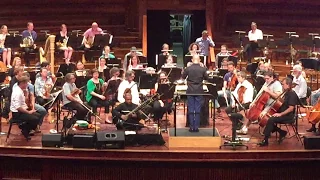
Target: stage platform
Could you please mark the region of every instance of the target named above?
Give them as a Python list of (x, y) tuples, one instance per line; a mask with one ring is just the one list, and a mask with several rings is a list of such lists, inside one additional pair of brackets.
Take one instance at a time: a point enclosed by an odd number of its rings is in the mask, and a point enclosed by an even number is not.
[[(259, 147), (255, 144), (264, 138), (260, 135), (258, 125), (254, 124), (249, 131), (248, 135), (242, 137), (250, 138), (245, 144), (249, 146), (249, 150), (242, 148), (235, 150), (228, 148), (201, 148), (197, 147), (189, 148), (181, 148), (169, 149), (168, 143), (169, 137), (167, 133), (161, 133), (167, 144), (160, 146), (154, 145), (130, 146), (120, 150), (75, 149), (71, 147), (57, 148), (46, 148), (41, 146), (41, 134), (36, 134), (28, 143), (22, 136), (17, 126), (13, 126), (12, 133), (6, 144), (4, 135), (0, 137), (0, 179), (112, 179), (193, 179), (197, 178), (206, 179), (264, 179), (268, 178), (285, 179), (317, 179), (311, 167), (319, 165), (320, 155), (320, 150), (305, 150), (302, 144), (294, 137), (285, 139), (281, 145), (277, 143), (274, 136), (270, 139), (270, 143), (268, 147)], [(221, 137), (231, 136), (231, 123), (223, 111), (221, 116), (216, 117), (216, 127)], [(300, 119), (298, 129), (302, 135), (313, 135), (304, 131), (310, 127), (306, 119)], [(177, 128), (184, 128), (185, 124), (185, 116), (182, 109), (179, 109), (177, 117)], [(50, 129), (54, 128), (54, 124), (50, 124), (51, 115), (45, 121), (42, 127), (42, 133), (49, 133)], [(8, 128), (8, 124), (2, 119), (3, 132), (7, 132)], [(169, 115), (171, 127), (173, 127), (173, 116)], [(110, 126), (112, 129), (112, 125), (101, 124), (100, 126)], [(212, 127), (212, 118), (210, 118), (210, 127)], [(293, 131), (290, 129), (291, 136)], [(222, 144), (224, 140), (222, 137)]]

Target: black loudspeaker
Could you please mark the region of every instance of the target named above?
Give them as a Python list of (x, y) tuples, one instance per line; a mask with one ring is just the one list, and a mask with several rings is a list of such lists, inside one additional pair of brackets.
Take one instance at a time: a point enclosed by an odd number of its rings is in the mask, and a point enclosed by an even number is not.
[(96, 148), (100, 149), (104, 148), (105, 149), (124, 149), (125, 143), (125, 132), (123, 131), (101, 131), (103, 132), (98, 132), (97, 135)]
[(307, 149), (320, 149), (320, 136), (305, 136), (304, 139), (304, 148)]
[(45, 147), (62, 147), (63, 145), (62, 139), (62, 135), (60, 134), (43, 134), (42, 137), (42, 146)]
[(76, 148), (94, 148), (94, 136), (93, 134), (91, 135), (74, 135), (72, 141), (73, 147)]

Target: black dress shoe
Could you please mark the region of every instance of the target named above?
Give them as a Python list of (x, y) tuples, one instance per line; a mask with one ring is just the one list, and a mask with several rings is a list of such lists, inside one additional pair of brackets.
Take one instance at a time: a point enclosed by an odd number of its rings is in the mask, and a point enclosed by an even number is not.
[(310, 127), (312, 128), (305, 130), (308, 132), (316, 132), (316, 128), (314, 127)]
[(264, 140), (259, 143), (257, 144), (261, 147), (266, 146), (268, 146), (268, 141)]
[(27, 130), (23, 130), (22, 133), (24, 137), (25, 137), (27, 141), (31, 140), (31, 138), (29, 134), (30, 132)]
[(194, 129), (193, 132), (199, 132), (199, 129)]
[(280, 134), (279, 137), (278, 143), (281, 144), (285, 138), (286, 134), (287, 136), (287, 131), (282, 131), (278, 134)]
[(194, 130), (190, 128), (189, 131), (190, 132), (194, 132)]

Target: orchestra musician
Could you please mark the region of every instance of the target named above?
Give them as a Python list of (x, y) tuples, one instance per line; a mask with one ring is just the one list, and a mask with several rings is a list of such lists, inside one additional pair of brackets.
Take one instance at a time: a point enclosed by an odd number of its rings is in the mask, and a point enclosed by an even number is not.
[(12, 67), (9, 69), (8, 74), (11, 78), (15, 76), (15, 72), (14, 74), (15, 69), (21, 67), (23, 68), (22, 61), (21, 63), (21, 58), (19, 57), (15, 57), (13, 60)]
[(200, 49), (200, 55), (209, 56), (209, 46), (214, 47), (215, 45), (211, 37), (209, 35), (208, 37), (208, 32), (209, 31), (206, 30), (202, 31), (202, 37), (197, 38), (195, 42), (196, 43), (199, 45)]
[[(143, 123), (139, 123), (142, 122), (141, 119), (142, 119), (139, 111), (137, 112), (132, 113), (129, 117), (125, 115), (137, 108), (139, 106), (136, 104), (132, 102), (133, 98), (131, 94), (132, 93), (125, 93), (124, 95), (123, 93), (124, 102), (120, 103), (118, 106), (113, 109), (112, 113), (113, 119), (113, 123), (116, 124), (117, 129), (120, 130), (136, 130), (141, 129), (142, 126), (143, 128)], [(120, 122), (124, 121), (123, 122), (123, 123)]]
[(120, 84), (123, 81), (121, 80), (123, 79), (119, 78), (120, 74), (120, 69), (116, 67), (114, 67), (110, 69), (110, 74), (111, 78), (107, 81), (107, 85), (105, 89), (106, 89), (105, 93), (108, 100), (112, 102), (113, 105), (117, 100), (118, 89)]
[(61, 28), (61, 31), (56, 35), (55, 39), (55, 43), (58, 50), (64, 51), (64, 59), (69, 62), (70, 62), (72, 56), (73, 50), (73, 48), (67, 45), (69, 36), (68, 38), (67, 34), (68, 36), (67, 27), (65, 24), (62, 24), (60, 28)]
[(125, 72), (125, 80), (122, 81), (119, 86), (118, 91), (118, 98), (117, 98), (120, 103), (124, 103), (125, 101), (124, 97), (123, 96), (125, 92), (131, 91), (132, 99), (132, 103), (139, 105), (140, 103), (139, 93), (137, 84), (138, 83), (134, 82), (135, 74), (135, 72), (131, 70), (129, 70)]
[(76, 65), (76, 69), (79, 70), (85, 70), (84, 63), (83, 65), (82, 61), (78, 61)]
[[(36, 44), (34, 44), (37, 38), (37, 34), (34, 30), (34, 24), (32, 22), (28, 22), (27, 25), (27, 29), (25, 30), (21, 33), (23, 41), (25, 41), (25, 42), (29, 44), (24, 44), (24, 42), (23, 43), (23, 45), (27, 47), (24, 47), (23, 46), (23, 50), (26, 54), (38, 52), (36, 51), (40, 50), (36, 48)], [(29, 56), (25, 56), (26, 65), (29, 66), (30, 64), (30, 59), (26, 57), (28, 57)]]
[(200, 48), (198, 44), (196, 43), (191, 43), (189, 46), (188, 50), (190, 51), (185, 55), (192, 55), (190, 56), (197, 55), (198, 55), (200, 51)]
[(246, 52), (247, 53), (248, 63), (251, 63), (251, 59), (253, 58), (253, 51), (254, 51), (259, 47), (258, 42), (258, 40), (262, 40), (263, 38), (263, 34), (261, 30), (259, 29), (257, 29), (257, 24), (254, 22), (252, 22), (251, 25), (251, 29), (248, 33), (248, 38), (250, 42), (245, 47), (244, 52)]
[[(224, 97), (226, 100), (227, 104), (229, 104), (229, 102), (228, 100), (229, 98), (232, 105), (233, 100), (231, 97), (231, 91), (236, 87), (237, 83), (237, 70), (235, 67), (233, 62), (231, 61), (229, 61), (227, 65), (228, 73), (226, 73), (223, 79), (223, 85), (222, 90), (218, 91), (218, 97)], [(217, 112), (220, 114), (221, 112), (220, 105), (216, 98), (215, 103), (215, 107), (217, 108)]]
[(92, 61), (92, 56), (89, 52), (90, 49), (91, 51), (94, 47), (93, 46), (95, 35), (99, 34), (103, 34), (103, 32), (101, 28), (99, 28), (97, 23), (95, 22), (93, 22), (91, 28), (87, 29), (83, 35), (82, 48), (84, 48), (85, 53), (84, 53), (86, 61)]
[(5, 40), (7, 35), (9, 35), (7, 26), (6, 25), (2, 25), (0, 31), (1, 29), (0, 38), (0, 53), (2, 53), (2, 55), (3, 63), (9, 68), (11, 68), (10, 61), (11, 63), (11, 48), (5, 47)]
[(222, 58), (224, 59), (222, 60), (220, 69), (223, 69), (227, 70), (228, 68), (228, 63), (229, 61), (227, 57), (226, 58)]
[(98, 70), (99, 72), (103, 72), (106, 68), (107, 70), (106, 60), (103, 56), (102, 59), (100, 56), (99, 61), (99, 65)]
[(301, 61), (299, 60), (297, 61), (296, 61), (295, 65), (300, 65), (302, 68), (302, 73), (301, 73), (304, 78), (306, 78), (306, 71), (305, 73), (304, 68)]
[(173, 58), (172, 55), (168, 55), (166, 59), (166, 63), (161, 67), (176, 67), (176, 63), (173, 62)]
[(13, 89), (11, 97), (11, 102), (10, 109), (12, 113), (12, 118), (19, 121), (20, 122), (19, 127), (22, 131), (23, 136), (28, 140), (31, 140), (30, 134), (29, 134), (31, 130), (35, 130), (39, 124), (40, 120), (40, 114), (35, 111), (37, 110), (33, 109), (28, 110), (28, 107), (25, 100), (26, 99), (24, 91), (27, 87), (29, 82), (29, 78), (25, 76), (21, 76), (17, 84), (17, 86), (13, 87)]
[(293, 91), (295, 91), (300, 100), (302, 104), (306, 105), (307, 103), (307, 87), (307, 83), (305, 79), (302, 75), (302, 67), (300, 65), (296, 65), (294, 66), (293, 67), (293, 76), (294, 76), (293, 80), (294, 88), (293, 86)]
[(223, 45), (225, 44), (221, 45), (220, 51), (216, 56), (216, 60), (217, 60), (219, 56), (227, 57), (232, 55), (228, 52), (227, 47), (227, 45)]
[(52, 100), (51, 94), (50, 94), (52, 89), (54, 85), (52, 78), (48, 75), (48, 71), (47, 68), (41, 68), (40, 73), (40, 77), (36, 78), (35, 83), (35, 89), (36, 99), (39, 104), (43, 106), (48, 110), (49, 106), (50, 105), (45, 103), (47, 103), (51, 100)]
[(137, 48), (133, 46), (132, 48), (131, 46), (130, 52), (125, 55), (123, 63), (123, 67), (124, 71), (126, 71), (128, 67), (128, 58), (132, 58), (134, 56), (142, 56), (143, 54), (141, 52), (137, 51)]
[(162, 46), (162, 51), (161, 55), (166, 56), (170, 55), (169, 50), (169, 45), (166, 43), (165, 42)]
[(104, 88), (105, 88), (107, 84), (103, 79), (99, 78), (99, 72), (97, 69), (93, 69), (92, 72), (92, 77), (87, 83), (87, 87), (86, 100), (91, 107), (92, 107), (93, 113), (97, 114), (97, 107), (100, 106), (104, 107), (105, 111), (105, 122), (109, 124), (112, 123), (108, 118), (109, 108), (109, 102), (105, 96), (103, 94)]
[(75, 74), (77, 76), (87, 76), (87, 72), (85, 68), (83, 63), (80, 61), (78, 61), (76, 65), (76, 69)]
[[(319, 89), (311, 92), (310, 99), (311, 104), (309, 104), (313, 107), (314, 107), (319, 103), (320, 99), (320, 87)], [(308, 132), (317, 132), (317, 134), (318, 136), (319, 134), (319, 128), (318, 130), (318, 131), (317, 131), (316, 124), (317, 123), (311, 122), (311, 126), (312, 124), (311, 128), (306, 130)]]
[(101, 56), (100, 59), (103, 58), (108, 59), (112, 58), (116, 58), (115, 57), (114, 55), (110, 53), (110, 46), (106, 45), (108, 46), (105, 46)]
[(138, 56), (135, 55), (134, 57), (133, 55), (129, 61), (130, 61), (129, 63), (128, 70), (137, 69), (142, 69), (144, 68), (142, 64), (138, 64), (140, 63), (139, 57), (138, 59)]
[(256, 76), (260, 76), (258, 75), (263, 76), (264, 72), (268, 71), (267, 69), (266, 71), (265, 63), (262, 61), (261, 60), (258, 64), (258, 68), (256, 70), (254, 74)]
[(157, 122), (161, 119), (162, 119), (164, 114), (168, 111), (170, 114), (173, 101), (172, 103), (172, 97), (168, 97), (167, 95), (169, 88), (170, 83), (167, 76), (165, 72), (160, 72), (158, 81), (155, 85), (155, 90), (161, 97), (156, 101), (153, 104), (154, 121)]
[(66, 74), (75, 72), (76, 68), (76, 65), (75, 64), (70, 62), (70, 59), (65, 59), (65, 63), (61, 64), (60, 65), (58, 71), (59, 73), (63, 74), (64, 77)]
[[(45, 68), (47, 71), (47, 76), (52, 77), (50, 78), (54, 79), (56, 78), (55, 74), (51, 72), (51, 66), (49, 62), (47, 61), (43, 61), (40, 66), (40, 68)], [(41, 74), (40, 72), (36, 74), (36, 78), (38, 78), (42, 75)]]
[[(271, 96), (270, 97), (265, 105), (263, 110), (260, 115), (260, 117), (263, 117), (268, 111), (272, 103), (282, 92), (282, 88), (281, 84), (278, 80), (274, 79), (274, 74), (272, 71), (268, 71), (264, 73), (265, 84), (264, 82), (264, 84), (251, 104), (249, 108), (254, 108), (256, 101), (258, 100), (262, 93), (266, 92), (267, 93)], [(243, 121), (245, 125), (242, 127), (240, 131), (237, 132), (240, 134), (247, 134), (249, 126), (250, 126), (252, 122), (250, 121), (245, 117), (244, 117)]]
[[(206, 72), (208, 70), (205, 68), (200, 66), (200, 59), (199, 55), (194, 55), (192, 59), (192, 65), (186, 68), (183, 73), (182, 77), (183, 79), (187, 78), (187, 83), (188, 87), (186, 93), (189, 94), (202, 94), (204, 93), (203, 88), (203, 83), (202, 85), (203, 80), (209, 79), (208, 78), (208, 76)], [(202, 105), (204, 100), (202, 95), (194, 96), (189, 95), (188, 97), (187, 95), (188, 109), (188, 117), (190, 125), (190, 127), (189, 131), (192, 132), (199, 132), (200, 120), (200, 113)]]
[(67, 107), (73, 110), (75, 110), (78, 112), (75, 114), (75, 118), (78, 120), (85, 120), (88, 113), (88, 112), (87, 108), (83, 107), (85, 106), (83, 102), (80, 98), (79, 94), (81, 93), (81, 90), (76, 87), (75, 82), (76, 78), (75, 74), (71, 73), (67, 73), (65, 77), (66, 82), (64, 84), (62, 88), (63, 88), (62, 98), (63, 100), (63, 106)]
[(281, 143), (284, 139), (288, 132), (276, 126), (276, 123), (292, 123), (295, 121), (294, 116), (295, 110), (295, 106), (298, 105), (298, 99), (297, 95), (292, 89), (293, 81), (289, 78), (285, 78), (282, 82), (282, 86), (285, 93), (283, 98), (283, 102), (277, 113), (273, 114), (268, 120), (265, 128), (263, 133), (264, 135), (264, 140), (257, 144), (260, 146), (268, 146), (268, 139), (269, 139), (272, 132), (276, 132), (276, 130), (279, 134), (279, 143)]

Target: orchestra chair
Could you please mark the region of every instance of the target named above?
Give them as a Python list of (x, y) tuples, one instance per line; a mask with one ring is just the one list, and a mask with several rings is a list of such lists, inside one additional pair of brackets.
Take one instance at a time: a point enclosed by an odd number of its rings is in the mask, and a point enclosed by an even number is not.
[(9, 121), (9, 127), (7, 135), (5, 142), (7, 142), (7, 140), (8, 140), (11, 133), (11, 130), (13, 125), (17, 125), (20, 126), (22, 124), (21, 121), (17, 120), (19, 119), (13, 119), (12, 117)]
[[(294, 121), (291, 123), (276, 123), (276, 127), (277, 126), (281, 128), (281, 126), (285, 126), (287, 130), (289, 137), (286, 138), (289, 139), (293, 137), (296, 137), (299, 142), (300, 140), (301, 145), (303, 145), (303, 142), (300, 135), (299, 136), (298, 127), (299, 113), (301, 112), (300, 109), (300, 108), (304, 106), (301, 105), (297, 105), (295, 108)], [(290, 134), (289, 127), (291, 127), (293, 131), (294, 134), (292, 135)], [(276, 132), (276, 138), (278, 141), (278, 136)]]
[(70, 108), (65, 106), (61, 106), (61, 108), (60, 112), (63, 113), (64, 118), (65, 117), (69, 117), (71, 115), (72, 118), (76, 113), (76, 110), (74, 110)]

